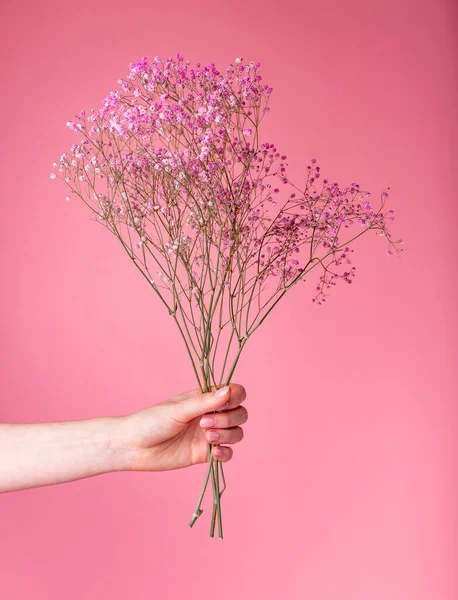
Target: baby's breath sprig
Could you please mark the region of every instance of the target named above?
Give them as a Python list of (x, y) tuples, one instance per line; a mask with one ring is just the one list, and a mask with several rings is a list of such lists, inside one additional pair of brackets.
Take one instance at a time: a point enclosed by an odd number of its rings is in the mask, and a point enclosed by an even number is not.
[[(245, 344), (287, 292), (317, 267), (320, 273), (312, 302), (323, 305), (331, 287), (341, 280), (351, 284), (355, 275), (350, 244), (364, 233), (374, 231), (385, 238), (388, 255), (399, 253), (402, 240), (392, 241), (388, 225), (395, 218), (392, 210), (384, 211), (388, 191), (383, 192), (378, 210), (369, 203), (370, 194), (354, 182), (344, 189), (324, 178), (318, 190), (321, 174), (315, 158), (306, 167), (306, 181), (302, 189), (293, 184), (287, 176), (287, 156), (280, 154), (273, 142), (259, 139), (259, 126), (269, 107), (272, 88), (262, 82), (259, 62), (246, 64), (239, 57), (221, 73), (214, 64), (193, 66), (179, 54), (172, 58), (133, 62), (126, 78), (117, 80), (120, 88), (108, 94), (99, 110), (82, 111), (66, 125), (81, 137), (54, 165), (53, 179), (59, 178), (90, 208), (96, 220), (112, 232), (174, 320), (182, 337), (200, 389), (203, 393), (230, 383)], [(209, 466), (202, 491), (190, 523), (192, 527), (202, 512), (201, 505), (209, 480), (213, 490), (213, 507), (210, 534), (213, 538), (216, 522), (222, 539), (221, 496), (226, 486), (222, 464), (213, 459), (209, 443)]]

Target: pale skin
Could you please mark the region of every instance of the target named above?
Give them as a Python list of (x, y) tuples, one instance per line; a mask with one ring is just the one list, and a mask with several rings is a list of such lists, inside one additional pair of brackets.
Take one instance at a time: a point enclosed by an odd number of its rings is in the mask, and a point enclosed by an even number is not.
[(68, 482), (105, 473), (119, 471), (159, 471), (183, 468), (208, 461), (208, 443), (219, 444), (212, 447), (213, 458), (225, 463), (232, 458), (233, 449), (229, 446), (243, 440), (243, 430), (241, 426), (247, 421), (248, 413), (242, 403), (247, 396), (243, 386), (233, 383), (219, 390), (202, 394), (198, 389), (186, 392), (135, 413), (123, 416), (105, 417), (76, 421), (26, 424), (0, 424), (0, 493)]

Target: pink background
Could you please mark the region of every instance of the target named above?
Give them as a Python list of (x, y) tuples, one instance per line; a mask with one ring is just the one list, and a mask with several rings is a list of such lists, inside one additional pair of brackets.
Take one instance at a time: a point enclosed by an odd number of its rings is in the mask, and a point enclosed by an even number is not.
[(263, 135), (289, 156), (290, 176), (299, 181), (310, 158), (316, 156), (323, 176), (346, 185), (354, 180), (377, 197), (386, 186), (391, 186), (390, 204), (397, 212), (393, 235), (404, 237), (404, 258), (387, 258), (385, 241), (372, 235), (359, 239), (353, 257), (358, 272), (352, 287), (339, 282), (325, 306), (312, 305), (313, 281), (292, 291), (248, 345), (235, 378), (248, 389), (246, 436), (226, 470), (229, 488), (224, 498), (225, 541), (208, 539), (208, 509), (192, 531), (187, 525), (203, 480), (205, 465), (168, 473), (111, 474), (68, 484), (0, 496), (0, 590), (5, 600), (78, 600), (139, 598), (338, 600), (450, 600), (457, 597), (457, 392), (455, 376), (457, 353), (456, 285), (457, 177), (457, 11), (453, 1), (397, 1), (216, 2), (72, 2), (51, 0), (1, 5), (2, 176), (0, 421), (68, 420), (131, 412), (196, 386), (179, 335), (113, 236), (92, 222), (83, 204), (65, 202), (66, 186), (49, 178), (53, 162), (79, 137), (64, 126), (79, 110), (97, 107), (132, 61), (180, 53), (193, 62), (214, 62), (222, 70), (238, 56), (261, 61), (264, 80), (274, 88)]

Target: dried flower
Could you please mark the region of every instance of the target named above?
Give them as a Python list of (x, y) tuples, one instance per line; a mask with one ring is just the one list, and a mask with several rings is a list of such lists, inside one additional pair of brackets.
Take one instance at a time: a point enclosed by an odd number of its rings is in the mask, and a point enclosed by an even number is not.
[[(173, 59), (156, 56), (150, 64), (145, 57), (131, 65), (127, 78), (117, 80), (121, 88), (106, 95), (99, 110), (82, 111), (66, 125), (80, 137), (57, 162), (59, 177), (91, 209), (95, 217), (117, 237), (133, 263), (151, 285), (180, 330), (201, 391), (229, 384), (244, 346), (287, 291), (317, 268), (321, 271), (312, 301), (321, 304), (338, 280), (351, 284), (356, 270), (350, 266), (351, 242), (371, 229), (384, 236), (390, 256), (401, 241), (393, 242), (386, 223), (393, 220), (393, 211), (383, 212), (388, 192), (382, 192), (380, 208), (374, 209), (357, 182), (344, 188), (323, 178), (321, 188), (316, 188), (321, 171), (314, 157), (306, 168), (307, 181), (301, 189), (288, 179), (286, 157), (271, 141), (259, 142), (259, 125), (268, 108), (272, 88), (260, 82), (259, 62), (243, 65), (240, 57), (222, 73), (212, 63), (193, 67), (178, 54)], [(216, 491), (220, 488), (211, 458), (209, 470)], [(215, 496), (220, 536), (220, 495)], [(199, 503), (192, 524), (201, 512)]]

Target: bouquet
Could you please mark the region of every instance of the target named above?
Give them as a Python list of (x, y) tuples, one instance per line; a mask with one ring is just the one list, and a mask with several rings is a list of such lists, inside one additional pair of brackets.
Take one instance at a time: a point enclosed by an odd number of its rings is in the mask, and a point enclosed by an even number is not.
[[(117, 80), (120, 88), (109, 93), (99, 110), (82, 111), (66, 125), (81, 138), (55, 162), (51, 178), (59, 178), (90, 208), (96, 220), (113, 233), (179, 329), (198, 385), (203, 393), (230, 383), (245, 345), (288, 291), (299, 282), (305, 282), (315, 268), (317, 275), (312, 302), (322, 306), (331, 288), (340, 280), (351, 284), (356, 273), (351, 261), (352, 242), (371, 230), (385, 240), (388, 255), (399, 253), (402, 240), (392, 241), (388, 226), (394, 219), (393, 210), (384, 210), (389, 191), (382, 192), (380, 205), (374, 209), (369, 201), (370, 193), (362, 190), (356, 182), (344, 188), (322, 177), (315, 158), (306, 166), (305, 183), (298, 188), (287, 176), (287, 156), (279, 152), (275, 144), (260, 137), (260, 123), (268, 111), (272, 88), (262, 82), (259, 62), (246, 64), (239, 57), (221, 73), (214, 64), (193, 66), (179, 54), (174, 57), (131, 63), (127, 78)], [(191, 528), (202, 513), (201, 505), (210, 480), (213, 493), (213, 507), (209, 536), (214, 537), (216, 522), (222, 539), (221, 497), (226, 487), (223, 464), (213, 458), (209, 444), (209, 464), (202, 490), (190, 523)]]

